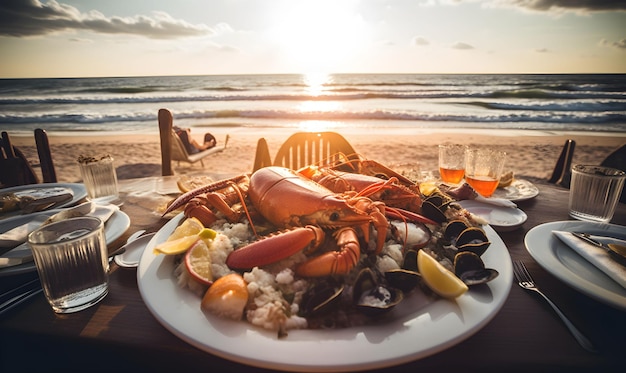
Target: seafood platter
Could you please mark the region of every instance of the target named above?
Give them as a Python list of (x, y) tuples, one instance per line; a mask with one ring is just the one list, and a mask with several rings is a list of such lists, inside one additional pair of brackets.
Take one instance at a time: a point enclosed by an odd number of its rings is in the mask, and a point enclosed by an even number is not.
[[(165, 214), (181, 211), (158, 232), (143, 253), (138, 270), (139, 289), (150, 311), (169, 330), (188, 343), (222, 357), (260, 367), (294, 370), (352, 370), (384, 367), (434, 354), (469, 337), (483, 326), (498, 312), (508, 295), (511, 283), (510, 257), (502, 240), (483, 220), (464, 209), (456, 202), (455, 195), (472, 195), (466, 191), (442, 190), (436, 187), (420, 188), (419, 184), (374, 161), (360, 160), (325, 166), (311, 166), (296, 170), (268, 166), (255, 172), (208, 184), (183, 194), (172, 202)], [(267, 350), (280, 348), (280, 357)]]

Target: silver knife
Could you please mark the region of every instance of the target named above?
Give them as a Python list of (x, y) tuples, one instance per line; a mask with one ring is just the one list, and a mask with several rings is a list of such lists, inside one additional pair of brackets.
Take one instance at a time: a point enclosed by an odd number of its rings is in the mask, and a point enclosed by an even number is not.
[(605, 244), (592, 238), (590, 234), (586, 233), (578, 232), (571, 232), (574, 236), (588, 243), (605, 250), (609, 253), (610, 256), (621, 264), (626, 265), (626, 257), (624, 254), (626, 247), (622, 245), (612, 244)]

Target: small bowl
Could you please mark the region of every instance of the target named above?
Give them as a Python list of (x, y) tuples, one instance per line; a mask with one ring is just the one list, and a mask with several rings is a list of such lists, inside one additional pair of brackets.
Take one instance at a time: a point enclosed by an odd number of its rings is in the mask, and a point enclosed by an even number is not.
[(156, 233), (146, 234), (131, 242), (125, 245), (125, 251), (122, 253), (114, 257), (114, 261), (121, 267), (125, 267), (130, 268), (137, 267), (143, 251), (149, 242)]

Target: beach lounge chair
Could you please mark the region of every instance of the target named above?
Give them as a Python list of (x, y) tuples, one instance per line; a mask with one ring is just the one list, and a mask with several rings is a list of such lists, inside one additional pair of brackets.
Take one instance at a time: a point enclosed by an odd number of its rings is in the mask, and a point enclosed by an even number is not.
[(259, 139), (253, 169), (255, 171), (262, 167), (271, 165), (297, 169), (309, 165), (317, 164), (339, 160), (358, 160), (360, 158), (350, 143), (341, 135), (335, 132), (297, 132), (290, 136), (280, 147), (272, 163), (267, 143), (264, 138)]
[(162, 166), (162, 176), (168, 176), (174, 174), (171, 163), (173, 161), (193, 163), (200, 162), (204, 168), (202, 159), (208, 156), (222, 151), (226, 148), (229, 138), (228, 134), (223, 145), (217, 145), (209, 149), (204, 150), (194, 154), (189, 154), (183, 141), (175, 132), (173, 126), (173, 116), (170, 110), (166, 109), (160, 109), (158, 113), (158, 121), (160, 134), (160, 138)]

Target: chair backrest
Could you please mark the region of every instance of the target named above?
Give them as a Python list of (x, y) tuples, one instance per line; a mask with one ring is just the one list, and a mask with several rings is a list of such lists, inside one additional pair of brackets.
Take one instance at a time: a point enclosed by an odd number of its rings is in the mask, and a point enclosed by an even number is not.
[(49, 143), (46, 131), (39, 128), (34, 131), (35, 140), (42, 173), (43, 181), (45, 183), (57, 183), (57, 177), (52, 157)]
[(308, 165), (345, 160), (344, 156), (350, 159), (359, 159), (358, 155), (350, 143), (341, 135), (335, 132), (299, 132), (290, 136), (280, 148), (277, 153), (273, 163), (274, 166), (281, 166), (293, 169), (297, 169)]
[(162, 176), (169, 176), (174, 174), (171, 163), (172, 159), (173, 127), (173, 115), (168, 109), (160, 109), (158, 112), (158, 121), (160, 137), (161, 154), (162, 172)]
[[(626, 172), (626, 144), (625, 144), (615, 150), (606, 157), (601, 163), (602, 166), (609, 167), (621, 170)], [(626, 183), (622, 189), (622, 191), (620, 198), (620, 202), (626, 203)]]
[(27, 159), (20, 149), (12, 145), (10, 138), (7, 132), (3, 131), (1, 135), (0, 142), (0, 184), (4, 187), (8, 187), (38, 183), (39, 181), (37, 176)]
[(257, 143), (257, 146), (253, 168), (253, 172), (257, 171), (258, 169), (272, 165), (271, 159), (267, 142), (265, 138), (260, 138)]
[(555, 184), (559, 184), (569, 189), (571, 178), (571, 164), (573, 157), (576, 144), (574, 140), (568, 139), (565, 143), (563, 147), (554, 169), (552, 175), (548, 181), (549, 182)]

